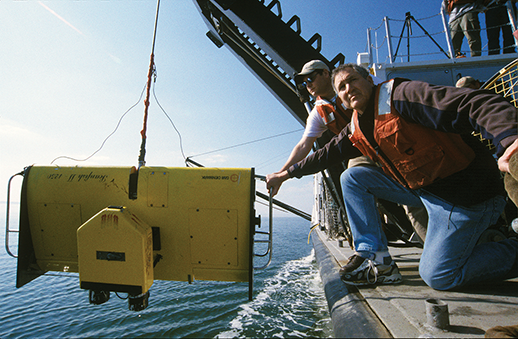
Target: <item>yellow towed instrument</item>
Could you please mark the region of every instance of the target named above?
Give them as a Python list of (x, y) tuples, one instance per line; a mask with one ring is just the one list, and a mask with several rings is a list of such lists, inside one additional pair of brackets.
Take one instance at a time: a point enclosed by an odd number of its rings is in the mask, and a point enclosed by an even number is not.
[(18, 260), (17, 288), (48, 271), (79, 272), (81, 288), (90, 290), (90, 302), (98, 304), (108, 300), (110, 291), (129, 293), (130, 309), (138, 310), (146, 307), (148, 292), (154, 279), (182, 281), (204, 280), (249, 282), (249, 298), (252, 294), (253, 278), (253, 239), (259, 218), (255, 218), (255, 182), (254, 169), (141, 167), (138, 171), (133, 167), (62, 167), (32, 166), (25, 170), (22, 191)]

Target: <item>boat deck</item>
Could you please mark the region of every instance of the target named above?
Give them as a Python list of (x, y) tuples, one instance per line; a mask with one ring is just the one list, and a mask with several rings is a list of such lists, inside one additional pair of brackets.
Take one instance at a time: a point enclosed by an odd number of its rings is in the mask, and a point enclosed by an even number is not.
[[(393, 247), (389, 249), (403, 276), (403, 283), (395, 285), (383, 285), (372, 287), (365, 286), (357, 287), (346, 286), (347, 295), (342, 294), (340, 298), (328, 295), (328, 284), (337, 284), (338, 269), (353, 252), (347, 244), (340, 248), (337, 240), (328, 240), (326, 234), (320, 230), (315, 230), (316, 234), (313, 238), (322, 278), (335, 328), (335, 334), (350, 337), (393, 337), (397, 338), (420, 337), (484, 337), (486, 329), (496, 326), (518, 325), (518, 278), (493, 284), (481, 284), (454, 291), (437, 291), (427, 286), (419, 276), (418, 265), (422, 250), (417, 248), (399, 248)], [(431, 298), (441, 300), (448, 305), (450, 327), (446, 331), (428, 325), (425, 301)], [(349, 320), (350, 326), (344, 324), (351, 316), (352, 311), (357, 312), (359, 317), (364, 319), (357, 319), (355, 324)], [(325, 266), (321, 264), (328, 259), (328, 267), (335, 266), (335, 273), (331, 267), (322, 275)], [(319, 241), (323, 246), (318, 245)], [(344, 318), (341, 322), (340, 317)]]

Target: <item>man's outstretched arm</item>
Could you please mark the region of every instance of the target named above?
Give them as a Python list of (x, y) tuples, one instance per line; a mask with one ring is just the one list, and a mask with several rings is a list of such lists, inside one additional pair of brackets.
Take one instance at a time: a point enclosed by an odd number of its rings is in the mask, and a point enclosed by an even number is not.
[(286, 170), (293, 165), (298, 162), (305, 158), (310, 152), (317, 138), (315, 137), (311, 137), (303, 136), (297, 144), (293, 149), (287, 161), (284, 165), (279, 172)]
[(316, 173), (354, 157), (361, 155), (360, 151), (354, 147), (348, 138), (346, 128), (340, 134), (336, 136), (322, 148), (292, 166), (286, 170), (268, 175), (267, 176), (267, 187), (270, 192), (270, 188), (273, 195), (277, 194), (283, 182), (290, 178), (295, 177), (300, 178), (304, 176)]

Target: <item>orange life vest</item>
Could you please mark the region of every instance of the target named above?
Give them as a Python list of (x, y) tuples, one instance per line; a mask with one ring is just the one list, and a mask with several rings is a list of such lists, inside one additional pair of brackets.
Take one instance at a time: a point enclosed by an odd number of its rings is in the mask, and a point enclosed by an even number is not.
[(336, 135), (339, 134), (342, 129), (348, 125), (351, 119), (352, 113), (352, 109), (345, 109), (342, 105), (342, 103), (338, 97), (336, 99), (336, 105), (320, 97), (318, 97), (315, 103), (315, 106), (319, 115), (321, 116), (327, 128)]
[(475, 153), (462, 139), (460, 135), (438, 131), (407, 121), (394, 109), (391, 103), (393, 85), (394, 81), (392, 80), (379, 85), (376, 90), (374, 116), (374, 139), (379, 146), (375, 148), (371, 145), (359, 127), (358, 114), (355, 109), (351, 123), (351, 133), (349, 137), (354, 146), (381, 166), (385, 172), (404, 186), (413, 189), (421, 188), (432, 183), (437, 179), (444, 178), (466, 168), (475, 157)]

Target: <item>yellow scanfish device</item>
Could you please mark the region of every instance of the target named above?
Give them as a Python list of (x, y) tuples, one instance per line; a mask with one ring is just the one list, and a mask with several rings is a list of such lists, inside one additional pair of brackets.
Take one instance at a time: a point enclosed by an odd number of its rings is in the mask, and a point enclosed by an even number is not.
[(253, 285), (253, 249), (255, 226), (259, 224), (259, 218), (255, 216), (255, 178), (253, 169), (141, 167), (138, 171), (133, 167), (67, 167), (33, 166), (25, 169), (22, 190), (18, 254), (17, 287), (20, 287), (48, 271), (79, 272), (80, 288), (89, 290), (91, 303), (100, 304), (108, 300), (111, 291), (128, 293), (129, 309), (140, 310), (147, 306), (150, 289), (155, 279), (193, 282), (199, 280), (249, 282), (249, 298), (251, 298)]

